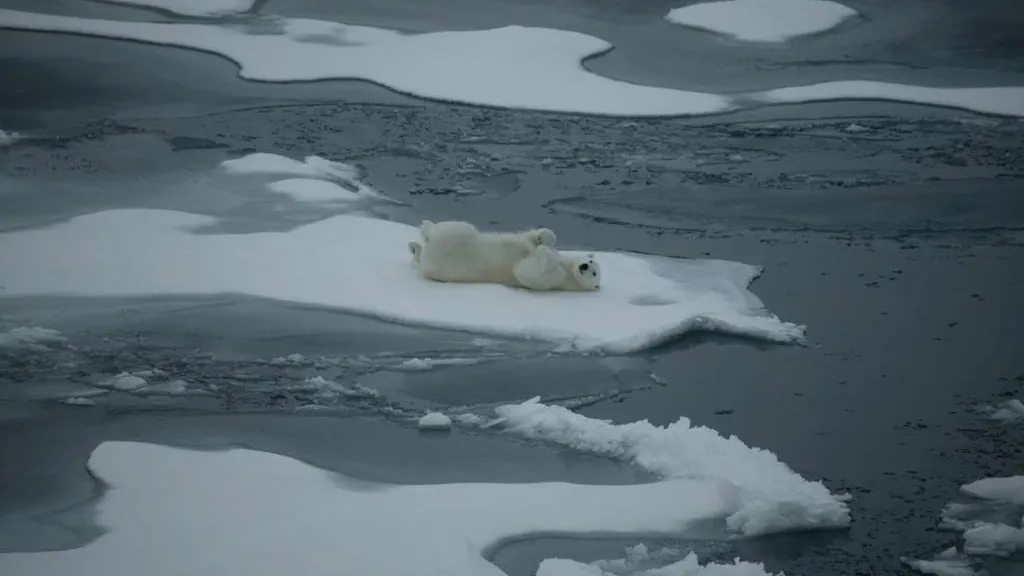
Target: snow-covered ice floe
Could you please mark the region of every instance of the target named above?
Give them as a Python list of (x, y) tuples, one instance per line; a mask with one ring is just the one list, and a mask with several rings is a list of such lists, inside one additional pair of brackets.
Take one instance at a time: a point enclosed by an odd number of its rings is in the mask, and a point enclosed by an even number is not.
[(961, 486), (961, 493), (985, 501), (982, 505), (959, 502), (950, 503), (943, 512), (940, 528), (952, 529), (963, 532), (962, 552), (958, 552), (955, 547), (943, 551), (932, 560), (902, 558), (903, 562), (921, 572), (941, 576), (971, 576), (977, 573), (974, 566), (978, 561), (978, 557), (993, 556), (1009, 556), (1024, 552), (1024, 519), (1021, 508), (1024, 504), (1024, 476), (984, 478)]
[(802, 86), (780, 88), (753, 95), (757, 99), (772, 103), (800, 103), (804, 102), (853, 99), (897, 101), (963, 109), (983, 113), (1010, 116), (1024, 116), (1024, 87), (993, 87), (947, 88), (916, 86), (874, 81), (857, 80), (853, 81), (838, 81)]
[(1024, 87), (940, 88), (854, 80), (784, 88), (734, 98), (724, 95), (639, 85), (602, 77), (583, 68), (581, 61), (612, 49), (612, 45), (601, 39), (576, 32), (513, 25), (494, 29), (406, 34), (392, 30), (324, 21), (261, 16), (251, 22), (212, 24), (132, 22), (82, 18), (0, 9), (0, 28), (80, 34), (187, 48), (220, 55), (237, 63), (240, 77), (256, 81), (285, 82), (342, 79), (366, 80), (409, 95), (436, 100), (495, 107), (612, 116), (665, 116), (714, 114), (738, 109), (750, 102), (787, 103), (849, 99), (877, 99), (958, 108), (992, 114), (1024, 116)]
[(67, 344), (67, 339), (59, 331), (40, 327), (26, 327), (22, 326), (0, 331), (0, 349), (43, 350), (56, 346), (63, 346)]
[(856, 11), (836, 2), (825, 0), (722, 0), (720, 1), (696, 3), (671, 10), (664, 18), (670, 23), (702, 29), (745, 41), (768, 42), (782, 42), (792, 38), (826, 31), (857, 15)]
[(0, 130), (0, 148), (11, 145), (17, 141), (20, 137), (19, 133), (13, 132), (5, 132), (4, 130)]
[(84, 546), (67, 550), (0, 554), (0, 574), (24, 576), (176, 576), (184, 574), (267, 576), (298, 574), (305, 576), (443, 574), (447, 576), (502, 576), (503, 572), (483, 557), (504, 541), (530, 535), (611, 535), (683, 537), (689, 524), (717, 517), (734, 504), (732, 489), (713, 480), (677, 480), (622, 486), (583, 485), (557, 482), (500, 484), (462, 483), (427, 485), (385, 485), (349, 479), (284, 456), (250, 450), (198, 451), (132, 442), (104, 442), (92, 452), (87, 466), (108, 487), (96, 504), (96, 521), (106, 532)]
[[(645, 569), (632, 566), (628, 560), (609, 561), (605, 560), (588, 563), (583, 563), (567, 559), (547, 559), (542, 561), (535, 576), (622, 576), (626, 575), (633, 576), (776, 576), (766, 571), (763, 563), (744, 562), (737, 558), (731, 563), (714, 563), (701, 565), (696, 553), (690, 552), (685, 558), (667, 565)], [(644, 545), (640, 545), (629, 551), (631, 552)], [(784, 576), (781, 571), (777, 576)], [(643, 557), (643, 551), (639, 554)]]
[(423, 279), (413, 269), (407, 243), (420, 235), (416, 227), (394, 222), (342, 214), (288, 231), (244, 234), (196, 234), (190, 228), (215, 224), (216, 218), (174, 211), (129, 209), (95, 213), (47, 227), (0, 234), (0, 278), (4, 278), (4, 295), (111, 295), (198, 294), (235, 293), (334, 308), (397, 322), (548, 341), (585, 350), (629, 353), (669, 341), (693, 330), (713, 330), (779, 342), (800, 341), (805, 327), (778, 320), (747, 287), (760, 272), (758, 267), (734, 262), (711, 260), (682, 260), (618, 253), (596, 253), (605, 278), (600, 291), (588, 293), (537, 293), (495, 285), (444, 284)]
[(259, 28), (249, 31), (244, 25), (126, 22), (0, 10), (0, 27), (81, 34), (175, 46), (219, 54), (239, 64), (242, 78), (261, 81), (307, 81), (329, 79), (363, 79), (402, 93), (430, 99), (496, 107), (606, 115), (684, 115), (713, 113), (732, 109), (728, 99), (720, 95), (638, 85), (606, 78), (585, 70), (580, 61), (613, 48), (607, 41), (577, 32), (512, 25), (494, 29), (407, 34), (385, 29), (306, 19), (264, 18)]
[(225, 161), (220, 164), (220, 169), (229, 174), (241, 176), (251, 175), (270, 176), (292, 176), (266, 183), (267, 191), (291, 197), (294, 201), (315, 203), (336, 202), (348, 203), (365, 199), (395, 202), (363, 182), (358, 169), (350, 164), (328, 160), (318, 156), (308, 156), (300, 161), (276, 154), (260, 152)]
[(992, 408), (988, 407), (984, 410), (991, 419), (1007, 423), (1015, 423), (1024, 421), (1024, 404), (1018, 399), (1011, 399), (1004, 402), (997, 407)]
[(187, 16), (204, 17), (221, 16), (244, 13), (251, 9), (256, 0), (109, 0), (121, 4), (160, 9)]
[(626, 460), (664, 478), (709, 481), (728, 488), (729, 504), (723, 509), (728, 529), (747, 536), (801, 529), (846, 527), (850, 521), (847, 497), (834, 495), (820, 482), (811, 482), (798, 475), (769, 451), (748, 446), (735, 436), (725, 438), (712, 429), (693, 425), (685, 416), (668, 427), (653, 426), (647, 420), (620, 425), (587, 417), (560, 406), (544, 405), (535, 398), (523, 403), (499, 406), (494, 410), (499, 420), (488, 422), (487, 426), (499, 425), (507, 432), (527, 438), (552, 442), (577, 450)]

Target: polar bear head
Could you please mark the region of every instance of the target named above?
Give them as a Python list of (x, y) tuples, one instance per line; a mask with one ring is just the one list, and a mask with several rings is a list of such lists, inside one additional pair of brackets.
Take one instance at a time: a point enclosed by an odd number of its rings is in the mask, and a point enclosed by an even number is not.
[(599, 289), (602, 276), (599, 264), (596, 261), (593, 253), (589, 253), (584, 256), (574, 258), (569, 268), (577, 284), (585, 291), (591, 291)]

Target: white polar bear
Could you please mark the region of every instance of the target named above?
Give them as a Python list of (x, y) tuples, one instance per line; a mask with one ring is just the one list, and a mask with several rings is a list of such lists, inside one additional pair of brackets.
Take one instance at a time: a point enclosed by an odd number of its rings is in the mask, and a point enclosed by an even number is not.
[(572, 258), (561, 255), (553, 248), (557, 238), (551, 229), (539, 228), (515, 233), (481, 232), (469, 222), (457, 221), (433, 222), (425, 219), (420, 228), (423, 243), (409, 242), (409, 249), (419, 273), (427, 279), (444, 282), (479, 283), (493, 283), (534, 290), (592, 291), (598, 289), (601, 280), (600, 269), (592, 254), (579, 258)]

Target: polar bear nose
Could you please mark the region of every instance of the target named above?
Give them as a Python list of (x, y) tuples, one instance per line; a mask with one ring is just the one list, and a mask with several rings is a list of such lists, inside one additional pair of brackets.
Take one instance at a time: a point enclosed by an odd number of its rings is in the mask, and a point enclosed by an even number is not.
[(579, 266), (580, 273), (581, 272), (585, 272), (589, 269), (589, 265), (588, 263), (584, 263)]

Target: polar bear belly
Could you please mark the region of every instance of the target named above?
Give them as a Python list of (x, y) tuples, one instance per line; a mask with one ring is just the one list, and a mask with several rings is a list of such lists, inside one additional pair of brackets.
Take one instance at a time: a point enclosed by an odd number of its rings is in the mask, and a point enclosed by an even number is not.
[(422, 272), (426, 277), (437, 281), (475, 283), (497, 283), (512, 286), (521, 286), (513, 272), (517, 264), (530, 254), (531, 247), (529, 241), (516, 235), (479, 233), (475, 234), (435, 235), (423, 247), (420, 266)]

